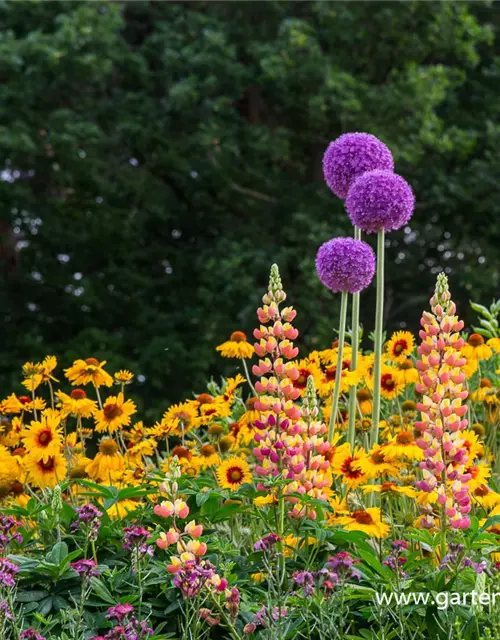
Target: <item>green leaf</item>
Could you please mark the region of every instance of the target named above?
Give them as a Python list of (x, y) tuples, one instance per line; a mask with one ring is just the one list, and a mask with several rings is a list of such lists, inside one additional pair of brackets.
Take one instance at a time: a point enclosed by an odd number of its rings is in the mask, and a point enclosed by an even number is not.
[(92, 591), (102, 600), (108, 604), (116, 604), (116, 600), (102, 581), (102, 580), (96, 577), (92, 577), (91, 580)]

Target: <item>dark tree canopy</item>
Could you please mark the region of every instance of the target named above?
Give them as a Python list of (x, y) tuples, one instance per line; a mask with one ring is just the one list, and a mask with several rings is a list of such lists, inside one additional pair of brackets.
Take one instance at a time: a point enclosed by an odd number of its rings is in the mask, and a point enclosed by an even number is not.
[[(419, 203), (409, 227), (388, 237), (386, 327), (416, 327), (437, 272), (446, 268), (461, 315), (468, 315), (468, 297), (488, 302), (499, 290), (498, 247), (500, 243), (500, 24), (498, 3), (460, 2), (1, 2), (0, 7), (0, 144), (2, 179), (0, 183), (0, 290), (2, 346), (0, 368), (3, 397), (18, 381), (20, 364), (54, 353), (68, 366), (73, 358), (94, 356), (112, 361), (112, 368), (129, 367), (141, 376), (143, 401), (152, 408), (162, 407), (201, 387), (208, 376), (230, 370), (214, 350), (236, 328), (251, 333), (271, 263), (278, 263), (290, 301), (297, 307), (303, 345), (328, 345), (336, 322), (337, 302), (317, 281), (313, 262), (318, 245), (333, 236), (352, 234), (342, 203), (332, 195), (322, 180), (321, 157), (329, 141), (345, 131), (370, 131), (384, 140), (394, 152), (396, 168), (413, 186)], [(368, 331), (373, 327), (373, 290), (363, 295), (363, 322)]]

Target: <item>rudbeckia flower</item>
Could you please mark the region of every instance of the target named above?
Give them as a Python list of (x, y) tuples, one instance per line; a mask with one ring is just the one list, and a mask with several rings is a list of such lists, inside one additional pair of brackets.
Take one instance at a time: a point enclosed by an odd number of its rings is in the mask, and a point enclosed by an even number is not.
[(390, 367), (386, 365), (382, 365), (381, 370), (380, 388), (382, 397), (391, 400), (400, 395), (404, 389), (404, 385), (398, 375), (397, 371), (394, 367)]
[(56, 411), (49, 409), (42, 414), (40, 421), (32, 421), (30, 426), (26, 428), (22, 436), (22, 440), (29, 456), (36, 461), (42, 461), (46, 462), (50, 457), (56, 456), (60, 453), (62, 445), (62, 432), (59, 426), (61, 419), (61, 415)]
[(85, 469), (89, 476), (95, 480), (109, 481), (110, 475), (114, 472), (124, 470), (124, 460), (122, 455), (120, 454), (118, 445), (115, 440), (108, 438), (104, 438), (99, 445), (99, 451), (92, 462)]
[(121, 370), (117, 372), (116, 372), (113, 377), (114, 377), (115, 383), (123, 385), (131, 383), (134, 377), (133, 373), (127, 370)]
[(235, 331), (230, 336), (229, 340), (216, 347), (216, 351), (221, 353), (222, 357), (240, 359), (248, 359), (252, 357), (254, 353), (254, 348), (247, 340), (246, 335), (240, 331)]
[(491, 358), (493, 354), (492, 348), (485, 344), (484, 338), (480, 334), (474, 333), (469, 336), (466, 344), (462, 348), (463, 355), (469, 360), (474, 360), (478, 361), (487, 360)]
[(97, 403), (87, 397), (86, 392), (82, 389), (76, 388), (69, 395), (57, 390), (55, 394), (60, 402), (60, 411), (63, 416), (71, 415), (83, 418), (89, 418), (97, 409)]
[(416, 444), (415, 439), (412, 433), (408, 431), (401, 431), (387, 443), (385, 450), (385, 455), (387, 460), (397, 460), (403, 458), (411, 460), (422, 460), (424, 456), (421, 448)]
[(362, 448), (356, 448), (352, 454), (351, 448), (349, 443), (345, 443), (336, 449), (332, 469), (335, 476), (340, 477), (343, 483), (350, 489), (354, 489), (362, 484), (366, 483), (366, 475), (361, 471), (357, 465), (363, 454)]
[(418, 371), (414, 366), (412, 360), (408, 358), (401, 361), (396, 365), (396, 369), (395, 374), (401, 383), (405, 386), (411, 384), (415, 384), (419, 382), (419, 375)]
[(201, 463), (202, 468), (208, 468), (214, 466), (218, 464), (220, 459), (218, 454), (213, 446), (209, 444), (205, 444), (200, 447), (199, 452), (199, 459)]
[(232, 457), (224, 460), (217, 470), (216, 475), (218, 483), (222, 488), (227, 489), (236, 490), (240, 488), (242, 484), (249, 483), (252, 481), (252, 475), (248, 464), (245, 459), (238, 457)]
[(107, 361), (100, 362), (95, 358), (88, 358), (85, 360), (77, 359), (71, 367), (65, 370), (65, 374), (69, 381), (75, 386), (85, 385), (91, 383), (97, 388), (103, 385), (110, 387), (113, 383), (113, 379), (103, 368)]
[(53, 488), (65, 478), (67, 471), (67, 463), (65, 458), (59, 453), (44, 459), (41, 459), (29, 454), (24, 457), (23, 463), (27, 473), (26, 481), (35, 487), (43, 489), (48, 487)]
[(131, 422), (131, 417), (136, 411), (136, 406), (133, 401), (129, 399), (125, 401), (123, 393), (119, 393), (118, 396), (111, 396), (106, 399), (102, 409), (95, 412), (96, 432), (103, 432), (114, 433), (124, 426), (128, 426)]
[(417, 492), (413, 487), (407, 486), (403, 486), (397, 485), (395, 482), (387, 481), (381, 484), (375, 485), (366, 485), (362, 487), (362, 491), (366, 494), (367, 493), (380, 493), (386, 495), (403, 495), (407, 497), (414, 498)]
[(163, 438), (167, 435), (175, 435), (182, 436), (199, 424), (198, 415), (198, 403), (194, 400), (186, 400), (188, 401), (173, 405), (164, 413), (160, 425), (164, 431)]
[(386, 445), (377, 444), (367, 453), (363, 452), (359, 459), (353, 465), (360, 470), (364, 474), (367, 479), (373, 479), (378, 478), (384, 475), (389, 476), (398, 477), (400, 467), (398, 463), (392, 460), (388, 460), (386, 457)]
[(335, 523), (342, 525), (345, 530), (350, 531), (361, 531), (372, 537), (379, 538), (383, 538), (387, 537), (390, 531), (390, 527), (382, 520), (380, 508), (375, 507), (362, 510), (358, 510), (346, 515), (335, 518)]
[(483, 508), (488, 511), (496, 507), (500, 504), (500, 494), (490, 489), (489, 489), (487, 485), (478, 485), (472, 493), (472, 498)]
[(26, 379), (22, 383), (28, 391), (32, 392), (37, 389), (40, 384), (51, 380), (57, 382), (58, 381), (52, 374), (57, 365), (57, 360), (55, 356), (46, 356), (42, 363), (26, 363), (23, 367), (23, 373)]
[(392, 362), (397, 363), (403, 362), (406, 358), (412, 354), (414, 349), (414, 337), (409, 331), (398, 331), (392, 335), (386, 346), (386, 350), (388, 357)]

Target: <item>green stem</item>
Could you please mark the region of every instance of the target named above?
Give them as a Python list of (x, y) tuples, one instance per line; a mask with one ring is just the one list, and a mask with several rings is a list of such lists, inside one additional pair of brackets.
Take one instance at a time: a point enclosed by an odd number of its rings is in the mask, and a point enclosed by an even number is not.
[(254, 396), (257, 397), (257, 393), (252, 383), (246, 361), (243, 357), (242, 362), (245, 373), (247, 380), (248, 383), (251, 389)]
[(332, 398), (331, 416), (330, 417), (328, 437), (329, 441), (332, 441), (334, 433), (335, 424), (339, 401), (341, 380), (343, 356), (347, 310), (348, 292), (342, 292), (341, 295), (340, 321), (339, 328), (338, 351), (336, 369), (335, 382)]
[(378, 442), (381, 398), (380, 392), (381, 374), (382, 349), (384, 290), (384, 266), (385, 234), (383, 229), (380, 229), (377, 238), (377, 259), (376, 282), (376, 307), (375, 330), (373, 388), (372, 438), (371, 441), (371, 447)]
[[(352, 353), (350, 370), (355, 371), (357, 366), (359, 343), (359, 322), (360, 300), (360, 292), (352, 294), (352, 326), (351, 345)], [(354, 448), (355, 434), (355, 429), (356, 407), (357, 402), (356, 393), (356, 385), (351, 385), (349, 393), (348, 428), (347, 435), (347, 439), (350, 444), (352, 449)], [(358, 227), (354, 227), (354, 237), (357, 241), (361, 239), (361, 231)]]

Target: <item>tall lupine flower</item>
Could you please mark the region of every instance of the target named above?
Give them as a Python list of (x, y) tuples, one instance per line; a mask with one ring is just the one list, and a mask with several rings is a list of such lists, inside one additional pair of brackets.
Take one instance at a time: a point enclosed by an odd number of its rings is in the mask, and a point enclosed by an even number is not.
[[(425, 458), (420, 464), (424, 478), (416, 484), (418, 488), (426, 492), (437, 491), (441, 512), (442, 545), (444, 549), (447, 523), (456, 529), (467, 529), (470, 525), (468, 514), (472, 507), (467, 483), (471, 477), (466, 471), (468, 464), (468, 450), (460, 433), (468, 426), (465, 402), (468, 393), (465, 387), (466, 376), (463, 370), (466, 360), (459, 352), (465, 342), (460, 336), (464, 323), (457, 318), (455, 305), (451, 299), (446, 276), (439, 273), (434, 295), (430, 300), (431, 312), (424, 312), (421, 321), (422, 329), (419, 334), (423, 341), (418, 348), (420, 359), (417, 363), (422, 382), (416, 385), (416, 390), (423, 395), (421, 402), (416, 405), (421, 414), (421, 421), (415, 423), (415, 427), (422, 433), (416, 444), (423, 449)], [(422, 519), (423, 526), (431, 527), (436, 523), (430, 514)]]
[[(260, 359), (259, 364), (253, 366), (253, 373), (261, 379), (254, 385), (260, 395), (254, 406), (260, 413), (260, 419), (255, 422), (257, 447), (253, 450), (258, 462), (254, 470), (261, 477), (275, 477), (281, 474), (291, 482), (285, 488), (285, 494), (295, 493), (306, 494), (319, 499), (326, 499), (325, 488), (332, 483), (328, 473), (330, 464), (325, 455), (332, 447), (325, 439), (326, 427), (318, 419), (314, 387), (311, 379), (302, 410), (294, 401), (300, 396), (300, 390), (295, 388), (293, 382), (300, 374), (293, 362), (285, 362), (297, 357), (298, 349), (292, 345), (299, 332), (290, 324), (297, 314), (290, 306), (280, 310), (279, 306), (287, 298), (282, 286), (277, 265), (272, 265), (269, 288), (263, 299), (263, 305), (257, 312), (261, 325), (253, 332), (256, 339), (255, 350)], [(312, 509), (304, 510), (293, 497), (288, 499), (296, 503), (290, 512), (291, 517), (307, 516), (314, 518), (316, 514)], [(262, 484), (257, 488), (264, 489)]]

